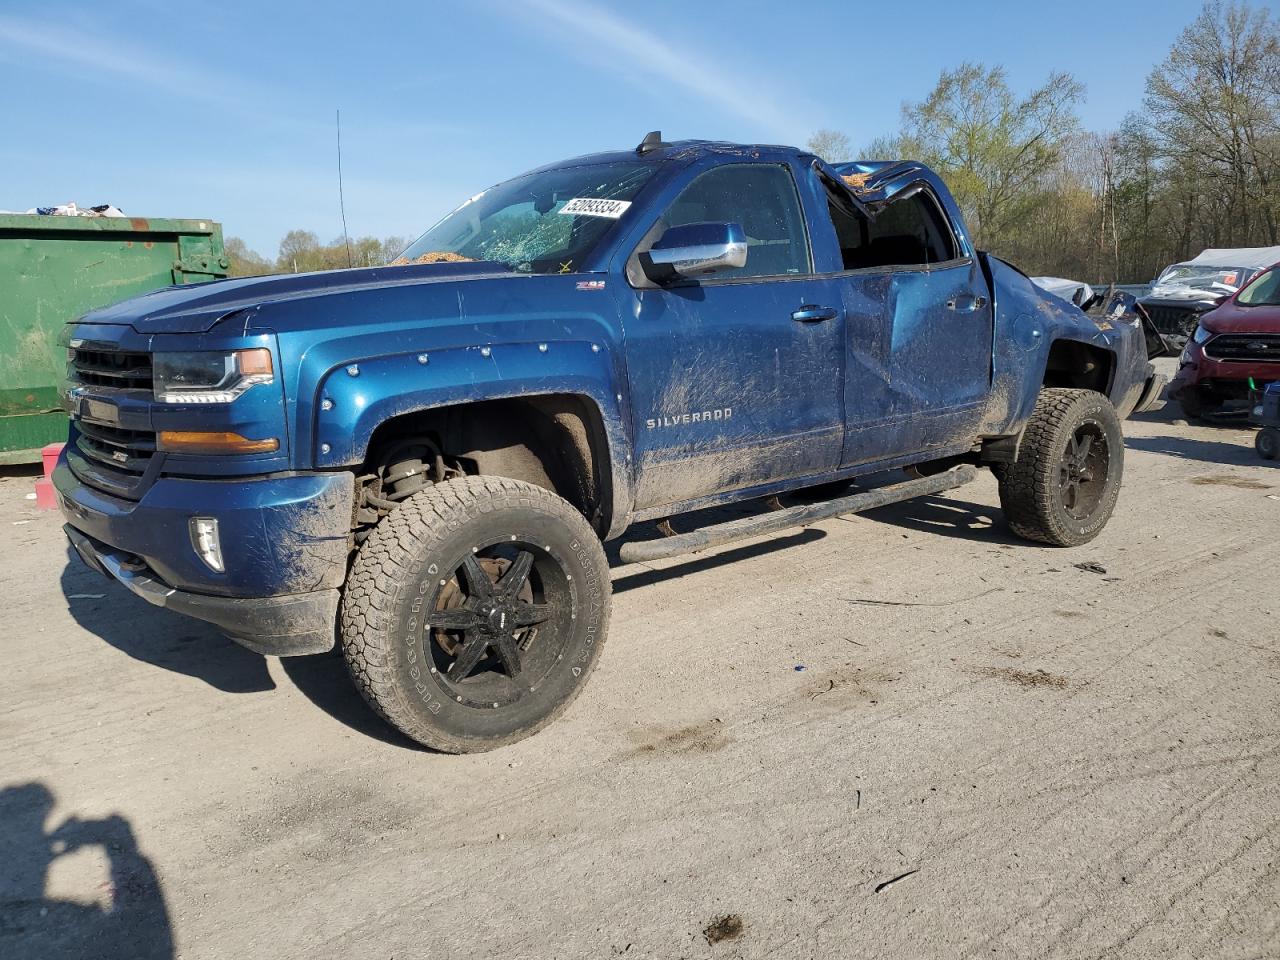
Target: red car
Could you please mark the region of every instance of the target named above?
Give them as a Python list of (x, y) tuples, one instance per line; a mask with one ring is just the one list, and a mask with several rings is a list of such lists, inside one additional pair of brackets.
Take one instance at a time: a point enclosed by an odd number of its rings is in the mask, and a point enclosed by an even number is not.
[(1256, 389), (1262, 389), (1267, 383), (1280, 380), (1280, 263), (1260, 273), (1254, 280), (1199, 319), (1199, 324), (1180, 357), (1180, 369), (1170, 385), (1169, 396), (1178, 401), (1189, 417), (1235, 412), (1249, 413), (1250, 379)]

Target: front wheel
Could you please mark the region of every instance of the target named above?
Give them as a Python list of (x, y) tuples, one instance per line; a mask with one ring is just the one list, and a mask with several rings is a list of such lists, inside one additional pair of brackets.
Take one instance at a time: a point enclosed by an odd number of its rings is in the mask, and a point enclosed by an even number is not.
[(1042, 390), (1023, 435), (1016, 462), (1000, 466), (997, 472), (1001, 505), (1011, 531), (1024, 538), (1057, 546), (1077, 546), (1093, 540), (1108, 522), (1117, 501), (1123, 469), (1123, 441), (1119, 419), (1109, 399), (1098, 392), (1078, 389), (1051, 388)]
[(489, 750), (527, 737), (554, 720), (578, 695), (597, 661), (605, 639), (611, 598), (608, 566), (598, 537), (577, 509), (549, 491), (527, 483), (494, 477), (470, 477), (436, 484), (412, 495), (381, 521), (361, 547), (348, 578), (341, 613), (342, 644), (352, 677), (367, 701), (385, 720), (419, 743), (448, 753)]

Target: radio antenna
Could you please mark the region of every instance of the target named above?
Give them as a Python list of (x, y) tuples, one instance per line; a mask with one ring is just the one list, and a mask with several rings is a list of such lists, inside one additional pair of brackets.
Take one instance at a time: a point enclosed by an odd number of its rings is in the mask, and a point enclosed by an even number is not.
[(337, 141), (337, 156), (340, 209), (343, 231), (343, 236), (349, 268), (353, 267), (352, 252), (348, 233), (343, 185), (340, 115), (340, 110), (336, 110), (335, 114)]

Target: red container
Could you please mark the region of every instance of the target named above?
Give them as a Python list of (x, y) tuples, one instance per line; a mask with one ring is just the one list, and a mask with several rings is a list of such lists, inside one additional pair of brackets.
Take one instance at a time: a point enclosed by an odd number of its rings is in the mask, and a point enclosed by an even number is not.
[(43, 465), (43, 472), (46, 479), (50, 478), (55, 465), (65, 444), (61, 442), (47, 444), (41, 450)]

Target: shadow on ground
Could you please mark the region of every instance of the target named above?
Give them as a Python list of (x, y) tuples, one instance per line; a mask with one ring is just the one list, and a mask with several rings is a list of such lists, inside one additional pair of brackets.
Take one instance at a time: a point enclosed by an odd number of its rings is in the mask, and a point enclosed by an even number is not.
[[(61, 582), (73, 618), (83, 628), (136, 660), (200, 680), (227, 693), (260, 693), (276, 689), (264, 657), (242, 647), (211, 626), (147, 603), (88, 568), (70, 549)], [(393, 745), (421, 749), (379, 719), (355, 689), (339, 652), (281, 659), (285, 674), (308, 700), (353, 730)]]
[[(116, 814), (92, 821), (70, 817), (51, 829), (45, 827), (54, 806), (54, 795), (43, 783), (34, 782), (5, 786), (0, 793), (0, 957), (65, 958), (72, 960), (125, 957), (137, 960), (167, 960), (174, 956), (173, 937), (167, 908), (154, 866), (141, 852), (128, 820)], [(85, 849), (98, 850), (108, 865), (106, 878), (76, 876), (79, 897), (73, 901), (47, 895), (48, 877), (56, 861)]]
[(1125, 439), (1126, 447), (1183, 459), (1201, 461), (1209, 464), (1258, 467), (1277, 467), (1277, 462), (1263, 460), (1256, 452), (1251, 441), (1247, 443), (1166, 436), (1150, 437), (1129, 437)]
[[(86, 567), (69, 548), (61, 586), (72, 616), (80, 626), (136, 660), (201, 680), (229, 694), (265, 692), (275, 689), (265, 658), (236, 644), (213, 627), (151, 605)], [(337, 646), (330, 654), (281, 658), (282, 669), (300, 693), (322, 710), (356, 732), (402, 748), (422, 749), (382, 721), (362, 698), (353, 683)], [(1007, 535), (997, 509), (961, 500), (926, 497), (887, 506), (861, 515), (867, 519), (917, 531), (1000, 544), (1020, 542)], [(765, 556), (816, 542), (828, 535), (821, 528), (805, 527), (706, 555), (689, 555), (663, 566), (633, 565), (612, 581), (615, 594), (662, 583), (733, 563)], [(681, 531), (763, 512), (760, 500), (701, 512), (676, 519)], [(624, 539), (605, 545), (610, 567), (623, 566), (617, 553), (623, 542), (661, 538), (656, 523), (637, 524)]]
[(861, 514), (863, 518), (919, 532), (984, 542), (997, 545), (1004, 544), (1035, 548), (1035, 544), (1012, 535), (1005, 525), (1002, 512), (999, 508), (965, 501), (934, 496), (925, 496), (875, 509)]
[[(827, 535), (824, 531), (810, 527), (783, 534), (773, 534), (770, 539), (730, 549), (723, 549), (710, 556), (690, 555), (676, 559), (673, 565), (662, 568), (644, 566), (640, 572), (626, 574), (613, 579), (613, 590), (615, 594), (642, 587), (670, 581), (728, 564), (766, 555), (823, 539)], [(622, 565), (618, 555), (619, 546), (631, 539), (644, 540), (661, 536), (655, 534), (626, 538), (606, 544), (606, 553), (611, 567)]]
[(60, 581), (70, 614), (78, 625), (134, 659), (201, 680), (218, 689), (229, 693), (251, 693), (271, 690), (275, 686), (263, 658), (234, 643), (212, 627), (145, 602), (116, 583), (89, 569), (70, 547)]
[(393, 746), (424, 752), (428, 749), (401, 734), (378, 716), (359, 693), (349, 673), (341, 651), (336, 647), (329, 653), (307, 656), (281, 658), (281, 664), (286, 674), (300, 692), (314, 705), (356, 732)]

